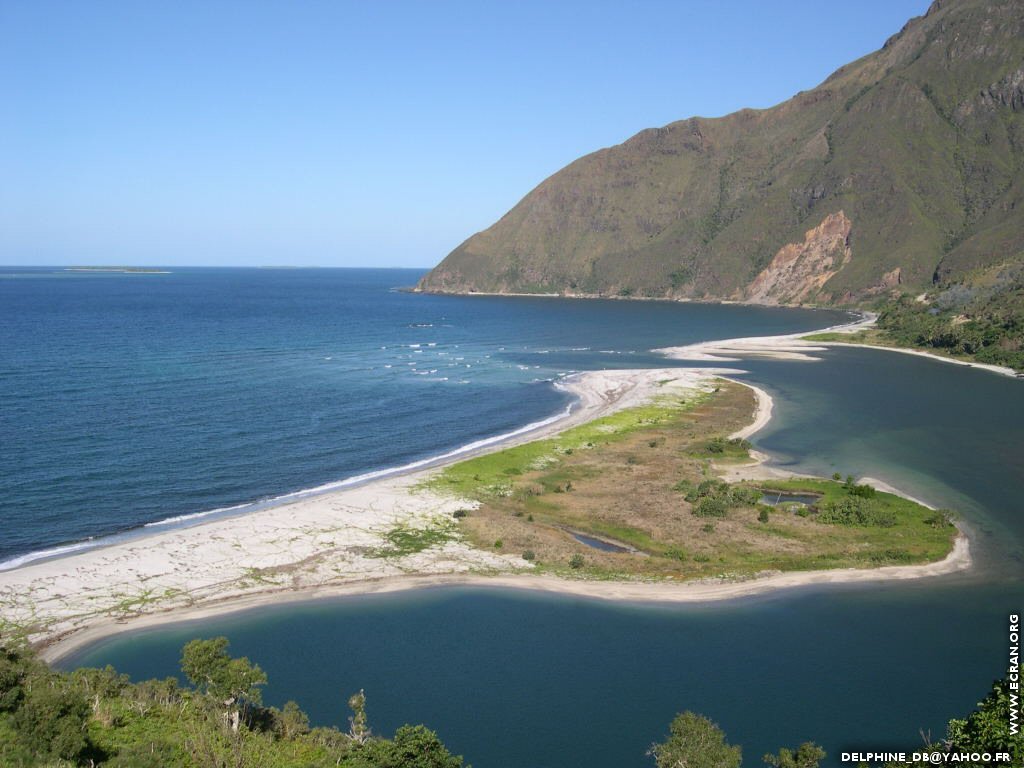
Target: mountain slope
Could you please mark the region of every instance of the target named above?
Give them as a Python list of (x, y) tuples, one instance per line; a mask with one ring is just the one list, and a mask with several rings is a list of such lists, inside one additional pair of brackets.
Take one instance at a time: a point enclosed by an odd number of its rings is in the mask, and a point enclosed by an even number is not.
[(421, 281), (420, 290), (522, 292), (749, 300), (764, 303), (858, 304), (897, 291), (920, 291), (941, 283), (981, 279), (1024, 259), (1024, 0), (961, 0), (935, 2), (926, 15), (912, 20), (880, 50), (838, 70), (821, 85), (767, 110), (743, 110), (717, 119), (693, 118), (641, 132), (622, 144), (583, 157), (544, 181), (492, 227), (467, 239)]

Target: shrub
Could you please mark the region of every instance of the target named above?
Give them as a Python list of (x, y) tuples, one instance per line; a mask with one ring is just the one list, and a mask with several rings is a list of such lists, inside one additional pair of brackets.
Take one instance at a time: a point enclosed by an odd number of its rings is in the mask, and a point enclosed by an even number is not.
[(766, 508), (762, 508), (758, 514), (758, 518), (759, 522), (764, 523), (769, 522), (769, 510)]
[(700, 499), (693, 508), (692, 512), (695, 516), (702, 517), (713, 517), (718, 518), (725, 517), (727, 512), (727, 507), (724, 501), (718, 498), (709, 496)]
[(693, 483), (686, 479), (682, 479), (672, 486), (673, 490), (687, 494), (694, 492), (694, 487)]
[(729, 493), (729, 500), (735, 505), (753, 505), (759, 502), (762, 495), (761, 491), (755, 488), (740, 485), (730, 486)]
[(823, 523), (854, 526), (892, 527), (896, 522), (895, 515), (891, 512), (881, 508), (867, 499), (855, 496), (849, 496), (838, 501), (827, 502), (821, 505), (819, 519)]
[(701, 527), (702, 532), (710, 534), (715, 532), (716, 528), (714, 524), (709, 522), (705, 524)]
[(494, 543), (494, 548), (499, 549), (503, 548), (503, 543), (502, 539), (497, 539)]
[(525, 550), (522, 554), (522, 558), (527, 561), (531, 562), (535, 560), (536, 556), (533, 550)]
[(465, 518), (468, 514), (468, 510), (462, 509), (458, 509), (453, 512), (453, 517), (456, 519)]
[(870, 485), (862, 484), (854, 484), (848, 488), (848, 492), (853, 495), (862, 498), (874, 498), (876, 495), (876, 489)]
[(952, 525), (953, 521), (952, 513), (947, 510), (936, 510), (934, 513), (924, 520), (924, 523), (933, 527), (940, 528)]
[(583, 567), (585, 563), (583, 556), (579, 552), (572, 555), (569, 561), (569, 566), (574, 569), (579, 569)]

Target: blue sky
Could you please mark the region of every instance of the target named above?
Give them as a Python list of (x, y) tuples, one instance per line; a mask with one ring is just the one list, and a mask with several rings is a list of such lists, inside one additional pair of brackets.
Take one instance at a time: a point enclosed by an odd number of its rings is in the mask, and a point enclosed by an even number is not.
[(624, 140), (639, 130), (695, 115), (718, 116), (746, 106), (767, 107), (817, 84), (839, 66), (875, 49), (929, 4), (924, 0), (872, 0), (840, 3), (701, 0), (670, 2), (411, 2), (268, 0), (257, 2), (52, 2), (48, 0), (0, 0), (0, 264), (431, 266), (469, 235), (490, 225), (544, 178), (581, 155)]

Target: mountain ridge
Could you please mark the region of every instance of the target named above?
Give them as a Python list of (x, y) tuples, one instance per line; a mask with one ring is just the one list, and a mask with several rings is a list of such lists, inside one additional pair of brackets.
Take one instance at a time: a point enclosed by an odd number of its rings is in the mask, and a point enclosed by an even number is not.
[(622, 143), (585, 155), (541, 182), (495, 224), (467, 239), (421, 280), (416, 289), (435, 292), (542, 293), (863, 307), (900, 294), (943, 290), (954, 283), (1000, 289), (1019, 280), (1024, 247), (1024, 0), (940, 0), (886, 41), (882, 48), (836, 70), (818, 86), (766, 110), (744, 109), (719, 118), (694, 117), (639, 132)]

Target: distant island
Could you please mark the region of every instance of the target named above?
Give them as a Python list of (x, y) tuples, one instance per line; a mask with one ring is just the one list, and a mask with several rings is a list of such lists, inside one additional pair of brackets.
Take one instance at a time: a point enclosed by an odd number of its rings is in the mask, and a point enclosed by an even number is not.
[(113, 273), (148, 274), (171, 274), (171, 271), (158, 268), (119, 266), (85, 266), (83, 267), (66, 267), (63, 271), (74, 272), (90, 272)]

